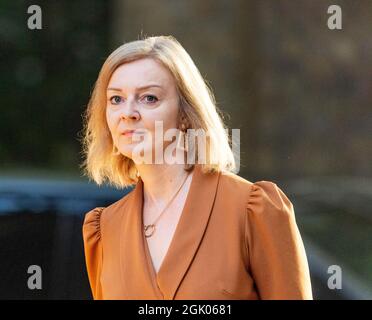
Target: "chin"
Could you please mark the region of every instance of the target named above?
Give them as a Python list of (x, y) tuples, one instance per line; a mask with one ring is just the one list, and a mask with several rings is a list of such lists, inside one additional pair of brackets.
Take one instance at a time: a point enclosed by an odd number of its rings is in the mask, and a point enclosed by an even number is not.
[[(149, 154), (152, 155), (152, 159), (149, 155), (150, 165), (153, 160), (153, 153), (152, 148), (140, 149), (141, 151), (139, 154), (139, 150), (134, 147), (136, 147), (136, 143), (134, 143), (129, 146), (128, 143), (126, 146), (119, 149), (122, 154), (126, 157), (131, 159), (135, 162), (134, 152), (136, 152), (137, 155), (139, 155), (141, 156), (139, 157), (145, 161), (147, 160), (144, 158), (144, 154)], [(145, 153), (144, 152), (145, 149)]]

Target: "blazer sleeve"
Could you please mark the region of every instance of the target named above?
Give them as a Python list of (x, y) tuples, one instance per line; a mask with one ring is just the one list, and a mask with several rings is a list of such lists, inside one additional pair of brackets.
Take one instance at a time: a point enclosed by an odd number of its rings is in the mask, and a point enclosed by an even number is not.
[(102, 265), (103, 252), (102, 251), (101, 232), (100, 225), (101, 215), (104, 208), (98, 207), (86, 213), (83, 225), (83, 233), (84, 249), (86, 266), (91, 289), (94, 300), (102, 300), (102, 290), (100, 280)]
[(264, 300), (313, 300), (309, 268), (304, 245), (298, 228), (296, 223), (294, 209), (292, 204), (283, 192), (275, 183), (268, 181), (260, 181), (252, 184), (252, 188), (249, 197), (247, 208), (245, 235), (250, 263), (251, 272), (255, 282), (260, 298)]

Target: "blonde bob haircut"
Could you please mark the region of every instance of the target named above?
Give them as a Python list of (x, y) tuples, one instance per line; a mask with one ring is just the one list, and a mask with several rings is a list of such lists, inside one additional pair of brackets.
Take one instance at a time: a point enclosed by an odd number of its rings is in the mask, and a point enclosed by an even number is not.
[[(125, 188), (138, 182), (138, 172), (133, 160), (123, 155), (113, 156), (113, 141), (106, 120), (106, 90), (112, 74), (120, 65), (143, 58), (152, 58), (159, 62), (169, 70), (175, 80), (180, 102), (180, 113), (186, 120), (188, 129), (202, 129), (208, 132), (207, 148), (209, 161), (201, 165), (203, 173), (214, 172), (224, 170), (233, 171), (236, 166), (227, 129), (222, 121), (223, 117), (221, 111), (217, 109), (214, 95), (187, 52), (173, 36), (153, 36), (123, 44), (110, 54), (102, 66), (95, 84), (86, 110), (83, 116), (83, 127), (81, 139), (83, 149), (82, 153), (84, 160), (81, 166), (87, 176), (99, 185), (107, 181), (111, 185), (118, 188)], [(194, 165), (185, 164), (185, 170), (190, 171)], [(195, 145), (191, 145), (190, 151), (195, 151)], [(196, 151), (195, 163), (198, 163)]]

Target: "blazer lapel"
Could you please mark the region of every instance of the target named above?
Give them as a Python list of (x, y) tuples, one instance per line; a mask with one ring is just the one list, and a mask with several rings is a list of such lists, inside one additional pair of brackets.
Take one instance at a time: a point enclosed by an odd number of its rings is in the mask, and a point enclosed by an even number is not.
[(219, 178), (219, 173), (208, 174), (203, 174), (200, 165), (196, 165), (195, 170), (183, 210), (167, 253), (157, 275), (157, 280), (159, 287), (163, 294), (165, 299), (174, 299), (175, 294), (196, 253), (207, 226), (214, 202)]
[(134, 189), (128, 196), (128, 206), (122, 214), (122, 218), (120, 242), (120, 259), (122, 279), (124, 290), (124, 294), (128, 299), (135, 300), (148, 300), (163, 299), (158, 289), (156, 288), (151, 276), (151, 271), (145, 253), (145, 241), (143, 232), (142, 223), (143, 189), (143, 184), (141, 179)]
[(196, 164), (191, 184), (182, 213), (165, 257), (157, 274), (154, 269), (149, 254), (146, 240), (144, 236), (142, 220), (143, 194), (143, 183), (140, 178), (129, 200), (128, 212), (123, 214), (121, 248), (121, 269), (126, 292), (134, 299), (173, 299), (196, 253), (208, 223), (215, 199), (220, 173), (204, 174), (201, 170), (201, 165)]

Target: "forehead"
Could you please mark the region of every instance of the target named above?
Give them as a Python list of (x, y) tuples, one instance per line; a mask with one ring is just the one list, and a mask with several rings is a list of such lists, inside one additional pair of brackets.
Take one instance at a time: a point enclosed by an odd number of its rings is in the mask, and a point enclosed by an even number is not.
[(153, 59), (149, 58), (144, 58), (124, 64), (118, 67), (113, 73), (111, 77), (109, 82), (109, 86), (116, 87), (132, 89), (146, 85), (150, 83), (153, 84), (157, 84), (165, 86), (171, 85), (174, 80), (170, 72), (159, 62)]

